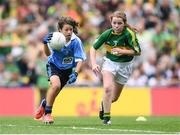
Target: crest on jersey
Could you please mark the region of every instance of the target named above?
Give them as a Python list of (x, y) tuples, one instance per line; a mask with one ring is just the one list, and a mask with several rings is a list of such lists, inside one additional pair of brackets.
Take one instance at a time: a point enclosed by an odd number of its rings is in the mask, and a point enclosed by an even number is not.
[(113, 41), (115, 47), (116, 46), (118, 45), (118, 41)]
[(65, 57), (62, 62), (62, 64), (72, 64), (73, 60), (73, 57)]

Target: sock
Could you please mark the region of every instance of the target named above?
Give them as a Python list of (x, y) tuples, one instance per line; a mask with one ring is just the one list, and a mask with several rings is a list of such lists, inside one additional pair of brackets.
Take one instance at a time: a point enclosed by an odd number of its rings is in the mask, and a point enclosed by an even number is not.
[(52, 106), (46, 106), (45, 109), (45, 116), (47, 114), (51, 114), (52, 110)]
[(47, 107), (46, 106), (46, 100), (44, 98), (41, 102), (43, 108)]
[(99, 113), (99, 117), (102, 121), (104, 117), (104, 112), (103, 103), (102, 101), (101, 104)]
[(109, 120), (110, 120), (110, 113), (104, 113), (104, 119)]

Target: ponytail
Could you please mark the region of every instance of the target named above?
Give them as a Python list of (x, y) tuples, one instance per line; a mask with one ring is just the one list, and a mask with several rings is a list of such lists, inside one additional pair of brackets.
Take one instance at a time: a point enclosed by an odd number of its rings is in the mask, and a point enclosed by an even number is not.
[(134, 32), (139, 32), (139, 31), (136, 27), (132, 26), (127, 23), (125, 24), (127, 28), (128, 27), (130, 29)]

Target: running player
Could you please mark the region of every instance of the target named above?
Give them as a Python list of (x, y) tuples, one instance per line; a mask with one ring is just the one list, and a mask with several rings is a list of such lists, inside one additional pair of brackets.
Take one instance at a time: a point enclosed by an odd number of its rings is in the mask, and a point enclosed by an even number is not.
[(63, 33), (66, 38), (66, 45), (62, 48), (59, 50), (52, 50), (52, 49), (48, 47), (48, 42), (49, 43), (52, 36), (52, 33), (50, 33), (44, 37), (43, 41), (44, 45), (44, 51), (45, 53), (48, 57), (47, 68), (47, 72), (50, 83), (50, 87), (48, 91), (47, 92), (46, 99), (42, 99), (40, 106), (37, 111), (34, 118), (39, 119), (43, 118), (43, 122), (46, 123), (50, 123), (50, 124), (54, 122), (53, 118), (51, 114), (53, 105), (56, 98), (59, 93), (66, 84), (70, 84), (75, 82), (83, 62), (86, 58), (83, 47), (83, 45), (80, 39), (76, 34), (77, 34), (77, 28), (78, 24), (75, 20), (70, 17), (62, 17), (59, 19), (58, 26), (58, 30)]
[[(138, 41), (136, 37), (136, 32), (135, 34), (136, 29), (132, 28), (131, 26), (127, 24), (127, 20), (126, 15), (124, 12), (119, 11), (115, 11), (110, 18), (110, 20), (112, 28), (109, 29), (102, 33), (95, 41), (93, 45), (90, 50), (90, 57), (92, 68), (92, 69), (95, 73), (96, 74), (100, 74), (98, 73), (102, 72), (103, 80), (103, 84), (104, 90), (99, 115), (100, 119), (102, 119), (104, 124), (111, 124), (110, 118), (111, 104), (116, 101), (117, 101), (120, 95), (123, 88), (126, 83), (132, 72), (132, 69), (133, 59), (135, 55), (140, 55), (141, 51)], [(102, 66), (102, 71), (101, 71), (100, 67), (96, 62), (96, 51), (102, 46), (106, 48), (106, 55), (104, 58), (104, 62)]]

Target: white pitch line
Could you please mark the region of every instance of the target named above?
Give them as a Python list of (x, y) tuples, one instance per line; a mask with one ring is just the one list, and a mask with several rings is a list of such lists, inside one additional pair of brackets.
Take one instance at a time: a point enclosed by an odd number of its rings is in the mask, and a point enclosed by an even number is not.
[[(139, 132), (148, 133), (160, 133), (158, 134), (167, 133), (171, 133), (169, 132), (156, 131), (146, 130), (141, 130), (127, 129), (113, 129), (109, 128), (105, 129), (103, 128), (99, 128), (85, 127), (77, 127), (73, 126), (72, 129), (88, 130), (92, 130), (107, 131), (112, 131), (127, 132), (131, 132), (135, 133)], [(69, 127), (62, 127), (65, 128), (71, 128)]]
[[(56, 128), (61, 129), (59, 128), (69, 129), (78, 130), (76, 129), (83, 130), (92, 130), (107, 131), (112, 131), (125, 132), (140, 133), (150, 133), (154, 134), (152, 133), (157, 134), (167, 134), (171, 133), (176, 134), (180, 134), (180, 132), (169, 132), (157, 131), (147, 130), (143, 130), (127, 129), (119, 129), (105, 128), (107, 129), (102, 128), (86, 127), (79, 127), (71, 126), (73, 127), (69, 126), (71, 127), (59, 126), (60, 127), (55, 126), (52, 128)], [(39, 127), (37, 128), (43, 128), (46, 126), (39, 126), (41, 125), (37, 126), (31, 126), (15, 125), (10, 124), (8, 125), (0, 125), (0, 127), (27, 127), (31, 128), (34, 127), (32, 128), (37, 127), (35, 128)], [(49, 125), (52, 126), (54, 125)]]

